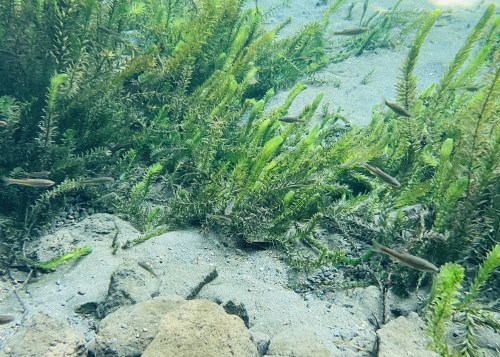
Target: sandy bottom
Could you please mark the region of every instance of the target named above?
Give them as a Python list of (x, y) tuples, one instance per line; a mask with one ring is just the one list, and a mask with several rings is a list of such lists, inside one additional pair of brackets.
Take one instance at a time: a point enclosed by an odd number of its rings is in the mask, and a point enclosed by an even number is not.
[[(400, 43), (392, 48), (380, 48), (370, 51), (366, 51), (360, 56), (353, 56), (342, 62), (330, 64), (318, 72), (312, 78), (305, 78), (301, 81), (308, 84), (308, 88), (299, 95), (290, 109), (289, 115), (296, 115), (320, 93), (324, 93), (323, 105), (328, 105), (331, 110), (342, 109), (346, 118), (353, 123), (366, 124), (370, 122), (375, 105), (382, 103), (384, 98), (393, 101), (396, 94), (396, 85), (402, 64), (417, 30), (417, 28), (408, 35), (402, 38)], [(418, 80), (418, 89), (423, 89), (434, 83), (439, 82), (448, 66), (487, 7), (491, 2), (475, 0), (447, 0), (413, 1), (407, 0), (402, 2), (400, 9), (416, 11), (442, 9), (442, 14), (429, 34), (422, 48), (419, 60), (415, 70)], [(264, 10), (266, 25), (271, 28), (291, 17), (291, 23), (283, 29), (279, 36), (288, 36), (299, 31), (301, 27), (310, 22), (320, 21), (330, 1), (318, 0), (314, 1), (294, 0), (287, 1), (267, 0), (257, 0), (258, 4)], [(339, 48), (346, 37), (332, 35), (334, 31), (358, 26), (364, 1), (355, 1), (351, 20), (346, 19), (348, 8), (352, 1), (346, 1), (332, 17), (327, 32), (328, 47)], [(369, 1), (366, 18), (377, 11), (389, 10), (396, 4), (397, 0), (387, 1)], [(276, 103), (282, 102), (286, 96), (287, 91), (282, 91), (275, 97)]]

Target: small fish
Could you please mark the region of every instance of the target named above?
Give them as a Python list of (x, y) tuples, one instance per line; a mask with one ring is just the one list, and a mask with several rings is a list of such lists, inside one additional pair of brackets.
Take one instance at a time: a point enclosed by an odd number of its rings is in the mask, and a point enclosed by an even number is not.
[(33, 187), (49, 187), (55, 184), (55, 182), (50, 180), (44, 179), (33, 179), (29, 178), (21, 179), (17, 179), (5, 177), (1, 177), (3, 181), (6, 186), (11, 185), (17, 185)]
[(47, 177), (52, 173), (49, 171), (40, 171), (38, 172), (33, 172), (25, 173), (26, 176), (30, 178), (42, 178)]
[(476, 86), (473, 85), (469, 86), (460, 86), (456, 87), (456, 89), (460, 89), (465, 90), (469, 92), (475, 92), (484, 87), (484, 85), (480, 85)]
[(272, 247), (273, 243), (269, 241), (259, 240), (243, 240), (243, 245), (245, 248), (249, 248), (259, 250), (264, 250), (269, 248)]
[(369, 29), (368, 28), (362, 27), (358, 28), (353, 28), (341, 30), (333, 32), (333, 35), (338, 35), (351, 36), (360, 34), (365, 32)]
[(149, 264), (143, 261), (139, 261), (138, 264), (139, 266), (147, 271), (151, 274), (156, 278), (158, 279), (158, 276)]
[(404, 253), (399, 252), (386, 247), (375, 241), (373, 245), (372, 250), (376, 252), (380, 252), (388, 255), (396, 260), (402, 264), (410, 267), (414, 269), (426, 272), (436, 273), (440, 270), (437, 267), (428, 261), (419, 257)]
[(309, 64), (315, 61), (315, 58), (310, 56), (300, 56), (295, 59), (298, 61), (304, 62), (308, 64)]
[(222, 221), (228, 224), (232, 224), (232, 219), (228, 217), (220, 215), (206, 214), (206, 218), (209, 219), (217, 220)]
[(231, 215), (233, 209), (236, 202), (234, 199), (227, 205), (227, 206), (224, 211), (224, 215), (227, 216)]
[(403, 116), (410, 117), (412, 116), (411, 113), (404, 108), (395, 103), (390, 102), (384, 99), (384, 102), (386, 106), (387, 106), (393, 111), (397, 114)]
[(8, 123), (6, 121), (2, 120), (0, 120), (0, 126), (8, 126)]
[(80, 183), (91, 185), (97, 185), (110, 183), (115, 181), (114, 180), (112, 177), (98, 177), (96, 178), (89, 178), (81, 179)]
[(15, 317), (11, 315), (1, 315), (0, 313), (0, 325), (5, 324), (7, 324), (14, 321), (15, 319)]
[(400, 187), (401, 185), (398, 180), (376, 167), (370, 165), (366, 163), (362, 163), (362, 166), (369, 171), (374, 175), (383, 181), (395, 187)]
[(278, 120), (285, 123), (304, 123), (305, 121), (305, 120), (295, 117), (282, 117), (278, 119)]

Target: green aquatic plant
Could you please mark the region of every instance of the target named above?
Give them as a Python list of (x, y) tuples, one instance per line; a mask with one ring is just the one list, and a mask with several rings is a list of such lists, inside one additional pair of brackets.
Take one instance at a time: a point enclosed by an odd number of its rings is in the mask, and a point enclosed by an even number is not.
[(332, 62), (340, 62), (351, 56), (359, 56), (366, 51), (382, 47), (394, 47), (400, 42), (422, 22), (427, 16), (427, 11), (400, 10), (400, 6), (403, 0), (399, 0), (392, 6), (390, 10), (383, 10), (379, 9), (366, 18), (368, 11), (369, 1), (364, 1), (363, 8), (359, 21), (359, 27), (360, 33), (355, 36), (339, 40), (341, 47), (333, 46), (332, 50), (338, 50), (333, 53), (332, 58)]
[[(457, 264), (448, 263), (441, 267), (440, 272), (433, 284), (431, 292), (429, 305), (427, 309), (427, 315), (428, 333), (432, 340), (431, 348), (443, 356), (455, 355), (466, 356), (477, 356), (477, 345), (475, 339), (475, 331), (479, 326), (483, 326), (498, 329), (500, 325), (493, 317), (486, 307), (481, 305), (478, 300), (479, 294), (487, 282), (500, 266), (500, 245), (497, 244), (486, 256), (466, 293), (461, 287), (464, 276), (464, 268)], [(447, 330), (452, 320), (457, 323), (460, 329), (460, 335), (463, 339), (458, 351), (454, 351), (447, 342)]]
[(464, 275), (464, 269), (456, 264), (450, 263), (440, 268), (440, 272), (435, 281), (431, 292), (430, 303), (431, 309), (428, 318), (429, 334), (434, 342), (430, 347), (444, 357), (450, 354), (446, 341), (446, 329), (449, 322), (457, 304), (457, 297)]
[[(196, 1), (147, 0), (91, 1), (15, 1), (0, 4), (0, 71), (8, 76), (0, 84), (0, 119), (8, 124), (0, 127), (2, 175), (18, 177), (29, 170), (49, 170), (57, 185), (45, 191), (0, 186), (2, 239), (9, 235), (8, 245), (18, 252), (32, 227), (45, 221), (64, 201), (65, 195), (76, 191), (82, 198), (96, 203), (100, 188), (82, 185), (79, 177), (112, 176), (117, 180), (100, 202), (131, 220), (144, 232), (132, 245), (171, 228), (194, 225), (219, 231), (238, 242), (265, 242), (281, 247), (297, 266), (317, 267), (323, 264), (355, 264), (368, 258), (351, 257), (317, 232), (326, 226), (346, 239), (358, 239), (369, 244), (376, 237), (389, 244), (403, 229), (416, 234), (400, 242), (412, 253), (437, 263), (458, 259), (463, 248), (481, 252), (490, 249), (497, 226), (499, 140), (497, 112), (498, 70), (494, 70), (496, 24), (490, 7), (439, 85), (417, 93), (414, 69), (424, 38), (438, 17), (437, 13), (417, 13), (394, 10), (369, 16), (366, 2), (360, 25), (371, 28), (357, 38), (338, 42), (333, 59), (388, 44), (391, 29), (401, 25), (404, 32), (416, 26), (409, 19), (425, 18), (403, 65), (397, 87), (399, 105), (411, 112), (411, 117), (397, 118), (389, 111), (375, 110), (372, 122), (365, 128), (348, 126), (339, 111), (323, 106), (321, 94), (296, 114), (298, 121), (289, 124), (278, 119), (290, 115), (293, 100), (307, 87), (299, 80), (330, 62), (326, 32), (332, 15), (345, 1), (337, 0), (326, 8), (323, 19), (306, 25), (293, 36), (277, 38), (287, 21), (266, 31), (262, 10), (238, 0)], [(389, 187), (362, 168), (366, 161), (401, 181), (401, 188)], [(404, 208), (419, 203), (427, 213), (416, 225), (405, 220)], [(283, 103), (269, 110), (269, 105), (277, 89), (290, 90)], [(474, 94), (459, 88), (461, 84), (482, 86)], [(462, 230), (450, 224), (458, 219)], [(410, 286), (414, 278), (401, 283)]]
[[(393, 134), (388, 146), (393, 167), (398, 173), (403, 190), (394, 191), (390, 198), (396, 208), (417, 204), (422, 204), (432, 212), (432, 218), (420, 235), (437, 237), (450, 236), (449, 240), (439, 240), (419, 248), (421, 252), (427, 250), (442, 261), (457, 259), (457, 254), (479, 237), (477, 233), (485, 228), (485, 224), (494, 230), (495, 222), (490, 219), (494, 203), (491, 199), (495, 196), (496, 189), (492, 179), (497, 175), (499, 162), (497, 154), (491, 151), (495, 146), (498, 122), (495, 112), (498, 105), (493, 98), (498, 89), (498, 70), (488, 58), (496, 55), (492, 46), (494, 39), (493, 33), (497, 32), (497, 21), (491, 21), (495, 6), (489, 6), (451, 64), (440, 83), (423, 91), (419, 96), (415, 95), (415, 79), (412, 72), (423, 39), (438, 14), (433, 14), (423, 26), (413, 45), (402, 69), (403, 73), (398, 84), (398, 100), (411, 111), (413, 117), (393, 119), (388, 124)], [(458, 89), (454, 80), (459, 77), (472, 82), (481, 81), (485, 86), (473, 93)], [(459, 70), (467, 60), (473, 45), (479, 46), (477, 53), (460, 73)], [(483, 165), (487, 165), (488, 179), (479, 184), (476, 177), (485, 173)], [(490, 250), (492, 241), (486, 240), (481, 251)]]
[[(414, 69), (424, 40), (438, 17), (438, 12), (429, 12), (403, 64), (396, 88), (398, 105), (410, 112), (411, 117), (395, 116), (391, 110), (375, 112), (371, 124), (360, 131), (360, 135), (376, 138), (373, 142), (362, 140), (368, 150), (356, 150), (335, 146), (339, 151), (337, 157), (350, 154), (345, 164), (349, 166), (349, 176), (365, 189), (356, 199), (349, 197), (338, 209), (333, 204), (326, 212), (327, 224), (333, 232), (365, 241), (370, 245), (373, 239), (378, 239), (390, 246), (402, 245), (406, 251), (429, 260), (438, 266), (444, 262), (460, 260), (469, 264), (478, 265), (474, 257), (481, 256), (492, 248), (498, 235), (499, 220), (498, 215), (498, 175), (500, 163), (498, 153), (498, 101), (494, 100), (498, 90), (498, 67), (493, 59), (498, 57), (498, 51), (494, 46), (498, 32), (498, 20), (493, 17), (494, 5), (488, 7), (441, 81), (418, 94)], [(397, 179), (402, 184), (400, 189), (389, 189), (356, 169), (362, 161), (368, 161)], [(417, 283), (417, 273), (399, 267), (392, 276), (393, 289), (407, 294)], [(338, 143), (356, 133), (351, 129)], [(463, 87), (477, 88), (472, 92)], [(459, 86), (456, 77), (463, 81)]]
[(407, 110), (411, 112), (417, 100), (418, 95), (417, 90), (417, 79), (414, 73), (414, 70), (424, 41), (440, 14), (440, 10), (435, 10), (426, 17), (424, 22), (421, 26), (406, 56), (402, 66), (400, 77), (396, 86), (397, 90), (397, 101)]
[(53, 270), (65, 263), (77, 260), (78, 259), (91, 253), (93, 249), (89, 246), (83, 246), (85, 247), (78, 248), (68, 253), (63, 254), (48, 261), (44, 262), (36, 263), (35, 267), (44, 270), (49, 270), (47, 271)]
[(153, 181), (156, 178), (161, 174), (163, 167), (159, 162), (148, 167), (141, 180), (132, 187), (130, 193), (128, 200), (122, 199), (126, 202), (117, 201), (123, 206), (119, 207), (119, 210), (125, 213), (127, 218), (134, 224), (135, 224), (142, 230), (148, 230), (153, 229), (156, 225), (158, 216), (160, 213), (160, 207), (155, 207), (151, 208), (146, 204), (146, 200), (151, 189)]
[(144, 242), (152, 238), (154, 238), (168, 232), (169, 231), (165, 228), (156, 228), (150, 230), (138, 237), (132, 240), (128, 240), (123, 244), (122, 249), (127, 249)]

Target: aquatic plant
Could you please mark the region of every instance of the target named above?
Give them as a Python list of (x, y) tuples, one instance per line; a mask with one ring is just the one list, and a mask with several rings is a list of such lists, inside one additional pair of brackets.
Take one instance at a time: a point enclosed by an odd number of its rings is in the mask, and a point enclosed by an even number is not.
[[(492, 248), (499, 233), (498, 204), (498, 175), (500, 164), (498, 149), (498, 102), (494, 99), (498, 94), (498, 67), (494, 59), (498, 57), (498, 49), (494, 46), (498, 32), (498, 18), (494, 18), (494, 6), (490, 5), (457, 54), (440, 82), (417, 93), (414, 69), (423, 41), (439, 14), (435, 12), (429, 13), (416, 37), (403, 64), (397, 87), (397, 105), (410, 112), (410, 117), (398, 115), (391, 109), (374, 113), (373, 123), (378, 123), (379, 135), (388, 137), (371, 157), (373, 164), (382, 168), (401, 183), (401, 189), (388, 189), (383, 186), (360, 199), (340, 216), (333, 210), (328, 216), (335, 231), (365, 240), (364, 236), (377, 238), (391, 247), (399, 246), (413, 254), (423, 257), (438, 265), (451, 261), (467, 262), (468, 270), (477, 264), (474, 257), (480, 257)], [(392, 276), (393, 288), (400, 293), (406, 293), (417, 284), (418, 276), (416, 272), (399, 267)], [(366, 134), (373, 132), (373, 127), (366, 127)], [(381, 184), (371, 183), (372, 188)], [(364, 176), (363, 182), (369, 182)]]
[[(388, 43), (387, 30), (407, 20), (421, 16), (425, 19), (403, 64), (397, 86), (397, 104), (412, 114), (406, 118), (391, 111), (376, 110), (368, 127), (351, 127), (337, 111), (321, 106), (322, 94), (302, 110), (294, 123), (282, 122), (295, 98), (307, 87), (298, 80), (333, 60), (326, 50), (325, 32), (331, 15), (344, 1), (336, 0), (326, 9), (324, 18), (287, 38), (275, 39), (287, 21), (270, 30), (264, 30), (262, 10), (237, 0), (197, 1), (146, 0), (139, 2), (124, 0), (111, 2), (66, 0), (62, 1), (19, 1), (0, 4), (0, 70), (8, 76), (0, 85), (0, 114), (7, 125), (0, 127), (2, 175), (17, 177), (34, 170), (51, 170), (51, 178), (60, 183), (45, 191), (0, 187), (1, 240), (12, 250), (6, 263), (15, 260), (32, 227), (43, 222), (67, 193), (74, 191), (93, 202), (100, 189), (82, 185), (78, 178), (102, 173), (117, 178), (110, 195), (101, 197), (110, 209), (117, 210), (145, 232), (133, 245), (171, 228), (194, 225), (216, 230), (238, 242), (266, 242), (280, 247), (292, 263), (303, 268), (332, 264), (357, 264), (370, 256), (351, 256), (317, 232), (325, 228), (349, 240), (358, 239), (370, 245), (374, 237), (389, 246), (406, 231), (399, 244), (411, 253), (438, 264), (462, 259), (469, 263), (492, 247), (499, 226), (498, 209), (499, 126), (497, 115), (498, 78), (496, 37), (498, 20), (493, 20), (494, 7), (489, 7), (439, 84), (418, 93), (414, 71), (423, 41), (438, 16), (437, 12), (418, 14), (393, 11), (366, 18), (366, 8), (359, 24), (370, 28), (357, 39), (341, 42), (334, 59)], [(405, 291), (415, 286), (417, 274), (399, 267), (394, 275), (395, 286)], [(365, 161), (398, 179), (402, 188), (389, 187), (364, 169)], [(266, 110), (277, 89), (290, 89), (286, 100), (271, 110)], [(404, 211), (413, 204), (422, 207), (418, 222), (407, 220)]]
[[(494, 35), (498, 30), (498, 21), (491, 21), (495, 9), (493, 5), (487, 9), (462, 48), (455, 57), (440, 83), (427, 89), (415, 100), (410, 70), (411, 66), (405, 68), (401, 83), (398, 87), (398, 98), (413, 114), (412, 118), (397, 120), (392, 129), (397, 139), (390, 144), (394, 149), (389, 153), (393, 163), (399, 162), (395, 169), (400, 172), (405, 188), (393, 195), (395, 208), (418, 203), (426, 205), (434, 212), (433, 220), (426, 229), (435, 231), (449, 238), (433, 240), (426, 246), (442, 261), (456, 260), (463, 249), (481, 246), (480, 253), (490, 250), (494, 240), (484, 236), (485, 225), (498, 232), (498, 227), (492, 214), (495, 209), (494, 197), (498, 195), (498, 185), (492, 177), (498, 177), (499, 157), (495, 147), (498, 140), (498, 102), (493, 98), (499, 93), (498, 81), (499, 68), (492, 63), (492, 58), (498, 55), (498, 50), (493, 50)], [(484, 87), (473, 93), (461, 90), (459, 86), (468, 86), (475, 82), (484, 83)], [(470, 56), (471, 48), (481, 40), (477, 54)], [(471, 59), (460, 72), (467, 59)], [(476, 242), (481, 236), (482, 242)]]
[[(369, 1), (364, 1), (362, 11), (359, 18), (358, 27), (351, 28), (353, 36), (330, 42), (332, 49), (332, 62), (340, 62), (351, 56), (359, 56), (366, 51), (382, 47), (396, 48), (406, 37), (410, 33), (419, 27), (420, 23), (427, 18), (428, 12), (420, 10), (403, 10), (399, 8), (403, 0), (399, 0), (388, 10), (379, 9), (370, 14), (368, 13)], [(349, 15), (352, 10), (354, 3), (352, 3), (348, 9)], [(340, 35), (343, 32), (339, 31)]]
[(78, 259), (91, 253), (93, 249), (89, 246), (83, 246), (85, 247), (78, 248), (68, 253), (63, 254), (50, 260), (46, 262), (35, 263), (35, 268), (46, 270), (52, 270), (57, 268), (61, 265), (67, 262), (74, 261)]
[(117, 207), (119, 211), (124, 213), (129, 221), (137, 226), (142, 230), (148, 230), (153, 229), (158, 225), (157, 218), (160, 213), (160, 207), (148, 207), (146, 200), (152, 185), (154, 178), (158, 177), (163, 169), (163, 167), (160, 162), (148, 167), (141, 181), (137, 182), (131, 189), (128, 197), (119, 198), (118, 201), (119, 206)]
[[(2, 116), (8, 126), (1, 131), (2, 175), (16, 177), (33, 170), (51, 171), (50, 178), (59, 184), (44, 192), (10, 187), (0, 188), (1, 214), (13, 229), (21, 231), (6, 244), (12, 249), (19, 249), (35, 224), (41, 224), (47, 219), (68, 192), (78, 190), (83, 197), (96, 198), (98, 189), (80, 184), (79, 178), (99, 174), (120, 176), (118, 198), (128, 187), (120, 187), (126, 177), (131, 193), (128, 205), (114, 206), (133, 218), (140, 227), (152, 227), (163, 219), (171, 225), (198, 224), (219, 211), (224, 202), (231, 200), (224, 188), (227, 183), (239, 191), (236, 199), (253, 212), (265, 208), (265, 191), (285, 182), (274, 174), (271, 181), (261, 173), (272, 174), (272, 161), (285, 145), (300, 144), (292, 159), (298, 164), (313, 144), (321, 127), (317, 127), (304, 139), (299, 139), (306, 129), (290, 126), (283, 135), (278, 120), (304, 86), (298, 84), (286, 104), (264, 119), (263, 107), (277, 88), (292, 84), (300, 77), (327, 63), (323, 43), (323, 35), (331, 14), (343, 2), (338, 0), (328, 7), (323, 20), (306, 26), (296, 35), (276, 41), (276, 35), (286, 22), (269, 31), (263, 30), (261, 10), (257, 7), (244, 8), (240, 0), (191, 1), (150, 0), (139, 3), (125, 0), (115, 2), (66, 0), (58, 1), (27, 1), (1, 3), (0, 13), (0, 69), (6, 76), (0, 85)], [(171, 190), (171, 209), (163, 215), (156, 209), (146, 208), (151, 179), (143, 179), (136, 168), (155, 164), (165, 167), (163, 175)], [(307, 216), (315, 212), (319, 193), (310, 202), (303, 193), (289, 202), (294, 212), (282, 215), (282, 229), (298, 215)], [(319, 104), (319, 99), (302, 114), (310, 118)], [(251, 116), (244, 130), (240, 131), (241, 119), (246, 114)], [(237, 203), (234, 213), (241, 217), (246, 213)], [(247, 236), (252, 222), (247, 222), (241, 236)], [(294, 181), (301, 180), (295, 167), (292, 177)], [(279, 202), (288, 189), (284, 186), (279, 193)], [(334, 119), (333, 115), (325, 113), (325, 120)], [(305, 207), (311, 207), (310, 213), (300, 212)], [(267, 211), (267, 221), (271, 221), (271, 211)], [(285, 141), (290, 134), (294, 142)]]
[(459, 265), (452, 263), (448, 263), (442, 267), (438, 276), (433, 285), (431, 296), (431, 301), (432, 311), (429, 315), (428, 319), (429, 333), (433, 341), (432, 349), (436, 350), (441, 355), (446, 356), (450, 354), (446, 342), (446, 325), (448, 324), (454, 310), (454, 306), (457, 302), (457, 296), (461, 286), (461, 282), (464, 276), (464, 269)]
[[(495, 320), (488, 308), (478, 302), (479, 293), (484, 288), (486, 283), (500, 266), (500, 245), (497, 244), (486, 256), (480, 266), (474, 279), (469, 285), (469, 289), (466, 293), (461, 287), (464, 277), (464, 268), (454, 263), (448, 263), (441, 267), (440, 272), (433, 283), (427, 313), (428, 333), (432, 340), (431, 347), (442, 356), (456, 355), (465, 356), (472, 356), (477, 355), (477, 347), (475, 339), (475, 330), (480, 326), (485, 326), (497, 330), (500, 326), (499, 322)], [(454, 316), (453, 320), (459, 327), (462, 342), (458, 350), (449, 347), (447, 341), (447, 330)]]

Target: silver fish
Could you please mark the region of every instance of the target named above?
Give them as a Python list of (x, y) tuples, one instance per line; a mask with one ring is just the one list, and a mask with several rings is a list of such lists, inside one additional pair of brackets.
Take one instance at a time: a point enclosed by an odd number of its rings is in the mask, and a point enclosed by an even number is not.
[(366, 163), (362, 163), (362, 166), (372, 173), (374, 175), (383, 181), (395, 187), (400, 187), (401, 185), (398, 180), (376, 167), (370, 165)]
[(303, 123), (306, 122), (302, 119), (295, 117), (282, 117), (278, 119), (278, 120), (285, 123)]
[(220, 215), (206, 214), (206, 218), (209, 219), (217, 220), (222, 221), (228, 224), (230, 224), (232, 223), (232, 219), (228, 217)]
[(11, 315), (1, 315), (0, 313), (0, 325), (9, 323), (14, 321), (15, 319), (15, 317)]
[(114, 179), (111, 177), (99, 177), (95, 178), (85, 178), (80, 181), (81, 183), (91, 185), (107, 184), (108, 183), (114, 182)]
[(393, 111), (397, 114), (403, 116), (410, 117), (412, 116), (410, 112), (404, 108), (395, 103), (390, 102), (384, 99), (384, 102), (386, 106), (387, 106)]
[(426, 272), (437, 273), (439, 270), (435, 265), (428, 261), (419, 257), (404, 253), (399, 252), (386, 247), (375, 241), (373, 244), (372, 250), (376, 252), (380, 252), (388, 255), (396, 260), (402, 264), (410, 267), (414, 269)]
[(139, 261), (138, 264), (139, 266), (147, 271), (151, 274), (156, 278), (158, 279), (158, 275), (157, 274), (149, 264), (143, 261)]
[(350, 36), (357, 35), (365, 32), (369, 29), (367, 28), (361, 27), (359, 28), (351, 28), (337, 31), (333, 32), (333, 35), (337, 35)]
[(231, 215), (232, 212), (236, 202), (237, 201), (233, 200), (229, 202), (229, 203), (226, 207), (224, 211), (224, 215), (227, 216)]
[(28, 178), (24, 179), (17, 179), (5, 177), (1, 177), (3, 181), (6, 186), (11, 185), (17, 185), (33, 187), (49, 187), (55, 184), (55, 182), (50, 180), (44, 179), (32, 179)]

